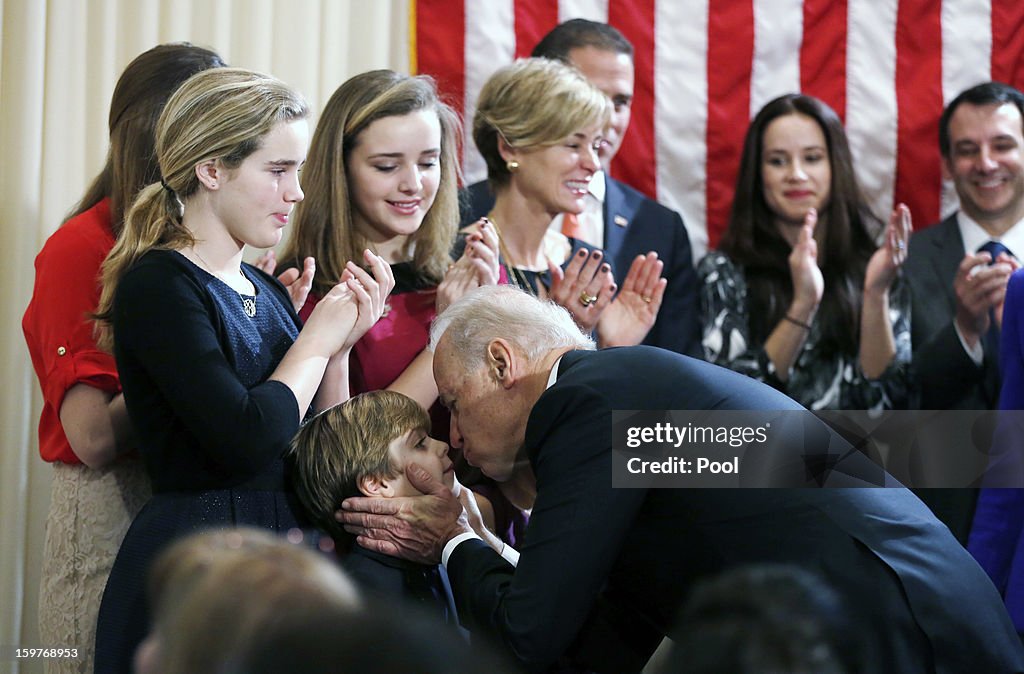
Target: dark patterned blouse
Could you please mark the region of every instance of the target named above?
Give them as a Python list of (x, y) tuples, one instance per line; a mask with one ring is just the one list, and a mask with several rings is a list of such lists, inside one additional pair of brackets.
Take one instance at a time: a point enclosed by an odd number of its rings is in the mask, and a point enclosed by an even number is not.
[(813, 323), (807, 339), (786, 381), (779, 380), (774, 366), (761, 344), (751, 344), (747, 300), (747, 284), (743, 270), (735, 265), (725, 254), (715, 251), (705, 256), (698, 265), (697, 272), (701, 282), (702, 342), (705, 359), (762, 381), (782, 391), (811, 410), (865, 410), (876, 411), (905, 408), (909, 405), (910, 391), (909, 370), (911, 357), (910, 298), (906, 285), (897, 281), (890, 293), (889, 316), (893, 332), (896, 352), (892, 362), (878, 379), (868, 379), (862, 371), (857, 356), (825, 351), (820, 345), (821, 331), (819, 322)]

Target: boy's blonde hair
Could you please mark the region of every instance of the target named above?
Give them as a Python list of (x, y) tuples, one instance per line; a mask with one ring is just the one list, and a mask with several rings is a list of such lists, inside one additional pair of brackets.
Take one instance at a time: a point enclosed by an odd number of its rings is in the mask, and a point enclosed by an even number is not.
[(360, 495), (359, 483), (364, 477), (392, 478), (400, 474), (388, 451), (391, 442), (414, 430), (430, 432), (430, 419), (425, 410), (409, 397), (393, 391), (380, 390), (360, 394), (319, 414), (301, 428), (291, 442), (289, 453), (293, 463), (293, 482), (300, 500), (314, 524), (337, 539), (349, 536), (334, 518), (334, 513), (345, 498)]

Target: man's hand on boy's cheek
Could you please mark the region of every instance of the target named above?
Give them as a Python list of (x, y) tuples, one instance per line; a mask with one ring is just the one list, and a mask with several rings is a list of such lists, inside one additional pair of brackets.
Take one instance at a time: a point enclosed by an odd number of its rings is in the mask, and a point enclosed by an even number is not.
[(384, 498), (356, 497), (346, 499), (335, 515), (349, 533), (356, 535), (358, 544), (368, 549), (422, 563), (435, 564), (439, 562), (444, 545), (454, 536), (472, 531), (462, 505), (449, 488), (413, 462), (406, 466), (406, 475), (412, 485), (424, 494), (423, 496)]

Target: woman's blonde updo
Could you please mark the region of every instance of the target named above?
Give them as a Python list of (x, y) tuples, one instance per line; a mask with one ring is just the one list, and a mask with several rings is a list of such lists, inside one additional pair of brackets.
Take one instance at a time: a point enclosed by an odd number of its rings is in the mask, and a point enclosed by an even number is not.
[(576, 131), (595, 125), (607, 126), (612, 110), (612, 103), (603, 92), (592, 84), (575, 68), (561, 62), (539, 58), (519, 59), (495, 72), (481, 90), (473, 123), (473, 139), (487, 165), (489, 182), (493, 188), (506, 185), (511, 175), (499, 151), (499, 142), (502, 138), (513, 148), (526, 148), (556, 145)]

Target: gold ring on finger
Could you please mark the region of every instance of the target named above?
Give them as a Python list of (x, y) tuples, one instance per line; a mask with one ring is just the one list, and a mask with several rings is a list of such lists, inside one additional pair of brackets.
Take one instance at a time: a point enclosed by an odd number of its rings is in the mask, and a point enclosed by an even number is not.
[(589, 307), (594, 304), (598, 300), (597, 296), (589, 295), (585, 290), (580, 293), (578, 300), (585, 307)]

